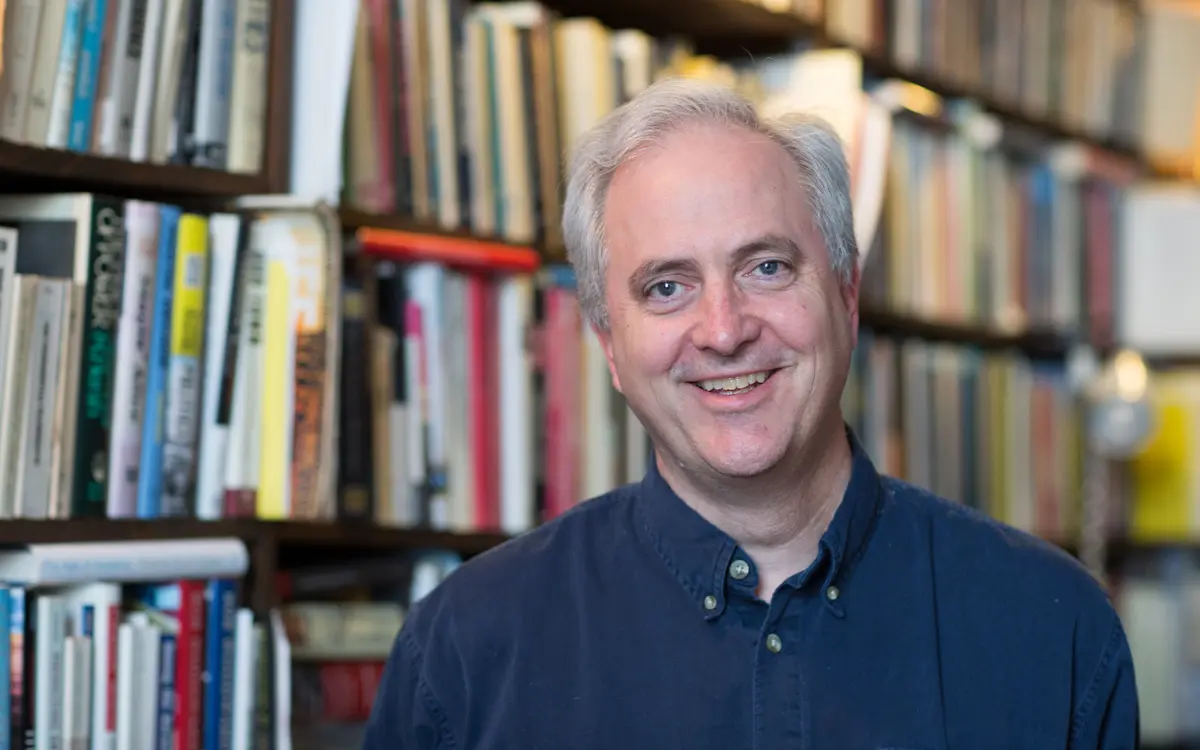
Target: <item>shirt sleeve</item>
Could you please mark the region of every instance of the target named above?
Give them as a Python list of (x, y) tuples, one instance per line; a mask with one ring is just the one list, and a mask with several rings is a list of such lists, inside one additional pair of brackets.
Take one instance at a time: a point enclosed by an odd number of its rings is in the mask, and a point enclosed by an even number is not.
[(1115, 613), (1109, 637), (1097, 666), (1095, 675), (1077, 711), (1073, 724), (1071, 748), (1075, 750), (1125, 750), (1139, 746), (1140, 718), (1133, 661), (1126, 635), (1119, 619)]
[(436, 699), (424, 678), (422, 653), (410, 626), (407, 622), (396, 638), (386, 664), (365, 730), (362, 750), (443, 750), (454, 746), (444, 731), (444, 718)]

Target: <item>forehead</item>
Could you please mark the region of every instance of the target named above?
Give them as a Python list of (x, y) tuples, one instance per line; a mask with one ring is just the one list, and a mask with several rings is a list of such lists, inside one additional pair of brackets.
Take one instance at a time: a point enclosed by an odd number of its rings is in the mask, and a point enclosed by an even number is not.
[(702, 124), (689, 126), (665, 136), (620, 167), (613, 176), (605, 203), (605, 222), (610, 258), (614, 264), (641, 262), (649, 255), (727, 252), (764, 233), (784, 236), (804, 245), (809, 216), (799, 170), (784, 148), (766, 135), (725, 125)]

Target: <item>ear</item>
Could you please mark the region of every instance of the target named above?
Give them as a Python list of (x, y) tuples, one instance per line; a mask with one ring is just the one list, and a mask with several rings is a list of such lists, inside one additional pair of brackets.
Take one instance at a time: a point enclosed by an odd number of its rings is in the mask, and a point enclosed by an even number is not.
[(852, 345), (857, 345), (859, 324), (859, 301), (861, 281), (861, 269), (859, 263), (855, 262), (852, 266), (850, 279), (844, 283), (839, 283), (840, 294), (851, 328)]
[(591, 327), (594, 335), (596, 336), (605, 355), (614, 388), (623, 394), (621, 387), (618, 373), (615, 365), (613, 353), (613, 343), (611, 330), (605, 329), (592, 325)]

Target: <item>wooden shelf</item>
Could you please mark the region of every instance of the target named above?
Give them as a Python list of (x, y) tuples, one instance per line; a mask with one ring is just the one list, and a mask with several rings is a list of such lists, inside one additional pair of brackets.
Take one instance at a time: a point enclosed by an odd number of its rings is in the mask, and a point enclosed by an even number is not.
[(390, 549), (441, 548), (474, 555), (499, 544), (509, 537), (498, 533), (474, 533), (464, 534), (416, 528), (393, 528), (345, 522), (304, 522), (294, 521), (274, 522), (251, 519), (227, 519), (212, 521), (192, 519), (166, 519), (144, 520), (91, 518), (59, 520), (0, 520), (0, 546), (31, 544), (235, 537), (247, 542), (272, 541), (284, 547), (350, 547), (375, 550)]
[(263, 533), (271, 534), (284, 547), (358, 548), (371, 550), (432, 548), (452, 550), (464, 554), (477, 554), (500, 544), (510, 538), (505, 534), (486, 532), (459, 533), (421, 528), (405, 528), (380, 526), (375, 524), (348, 522), (329, 523), (313, 522), (251, 522)]
[(0, 174), (5, 177), (5, 192), (28, 192), (32, 189), (69, 191), (90, 190), (128, 196), (172, 199), (186, 196), (192, 198), (224, 198), (270, 192), (268, 179), (261, 175), (236, 173), (206, 168), (138, 162), (64, 150), (36, 147), (0, 140)]
[(864, 304), (860, 308), (860, 326), (882, 334), (898, 337), (916, 338), (932, 341), (970, 345), (991, 350), (1016, 349), (1033, 358), (1061, 358), (1067, 354), (1070, 345), (1066, 338), (1054, 332), (1034, 330), (1018, 333), (996, 331), (965, 323), (947, 323), (930, 321)]

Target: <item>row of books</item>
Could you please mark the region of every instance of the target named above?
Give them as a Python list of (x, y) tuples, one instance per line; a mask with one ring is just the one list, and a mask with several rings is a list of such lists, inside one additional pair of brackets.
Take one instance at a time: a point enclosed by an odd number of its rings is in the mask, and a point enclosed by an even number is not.
[(1145, 553), (1123, 565), (1122, 574), (1111, 581), (1113, 599), (1129, 642), (1136, 674), (1140, 719), (1140, 738), (1145, 748), (1192, 747), (1200, 738), (1200, 576), (1200, 563), (1192, 550), (1166, 548), (1152, 554)]
[(374, 706), (385, 665), (410, 607), (439, 585), (461, 562), (460, 556), (437, 550), (304, 564), (281, 573), (286, 600), (279, 606), (290, 654), (291, 720), (294, 730), (293, 747), (326, 750), (361, 748), (363, 730)]
[(278, 611), (258, 616), (241, 604), (241, 579), (248, 569), (248, 553), (239, 540), (215, 539), (144, 542), (38, 545), (24, 549), (0, 551), (0, 639), (9, 644), (0, 651), (0, 677), (7, 685), (0, 693), (0, 748), (70, 747), (82, 749), (171, 747), (196, 750), (268, 748), (287, 731), (288, 712), (290, 659), (288, 642)]
[[(565, 18), (536, 1), (463, 5), (434, 0), (408, 0), (386, 11), (405, 21), (397, 27), (379, 3), (361, 6), (348, 64), (342, 202), (370, 213), (399, 215), (542, 248), (550, 259), (561, 259), (560, 218), (564, 165), (562, 156), (579, 135), (620, 104), (665, 75), (720, 80), (746, 93), (767, 115), (796, 110), (816, 112), (831, 121), (846, 143), (853, 173), (856, 232), (864, 257), (864, 299), (919, 317), (1009, 331), (1051, 330), (1102, 346), (1137, 346), (1153, 335), (1154, 325), (1128, 325), (1148, 288), (1117, 271), (1151, 240), (1135, 215), (1152, 186), (1139, 181), (1137, 169), (1091, 147), (1028, 136), (968, 101), (945, 101), (902, 81), (872, 79), (860, 54), (848, 49), (804, 49), (741, 63), (697, 55), (677, 39), (657, 39), (637, 30), (608, 28), (590, 17)], [(314, 143), (307, 150), (336, 147)]]
[(946, 498), (966, 504), (1004, 522), (1055, 542), (1068, 543), (1078, 538), (1083, 500), (1083, 412), (1078, 397), (1067, 378), (1064, 361), (1033, 361), (1013, 351), (985, 351), (974, 347), (909, 339), (899, 340), (878, 336), (868, 329), (861, 331), (843, 401), (843, 413), (881, 472), (913, 482)]
[(1117, 299), (1121, 283), (1112, 267), (1121, 252), (1120, 221), (1126, 195), (1140, 190), (1115, 176), (1107, 179), (1084, 172), (1071, 148), (1025, 150), (1013, 141), (988, 144), (970, 124), (988, 120), (977, 108), (965, 101), (949, 104), (938, 128), (915, 117), (897, 116), (891, 127), (883, 212), (873, 246), (859, 249), (867, 255), (862, 284), (863, 300), (877, 307), (923, 319), (1012, 332), (1038, 330), (1076, 337), (1100, 348), (1110, 347), (1124, 331), (1118, 314), (1128, 302)]
[(261, 167), (265, 135), (267, 66), (271, 21), (271, 0), (11, 0), (4, 7), (3, 39), (4, 63), (0, 83), (0, 139), (31, 145), (124, 158), (139, 162), (186, 164), (236, 172), (257, 173)]
[(328, 216), (279, 199), (263, 199), (281, 210), (254, 208), (251, 201), (226, 212), (200, 213), (174, 205), (83, 194), (8, 195), (0, 199), (0, 404), (5, 428), (0, 432), (0, 518), (123, 517), (315, 517), (330, 515), (335, 477), (334, 422), (339, 344), (340, 239)]
[(920, 0), (839, 0), (825, 3), (825, 26), (831, 37), (888, 58), (897, 68), (982, 95), (1012, 110), (1100, 139), (1134, 146), (1156, 159), (1190, 168), (1197, 145), (1193, 126), (1199, 101), (1186, 71), (1195, 65), (1200, 16), (1190, 3), (1160, 0), (1133, 3), (1122, 0), (957, 0), (947, 3), (927, 3)]

